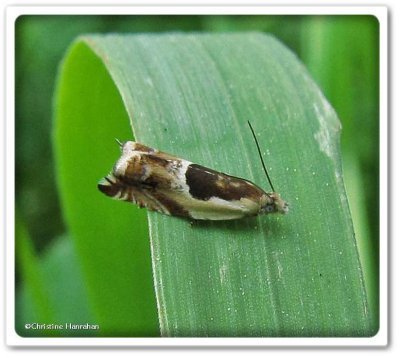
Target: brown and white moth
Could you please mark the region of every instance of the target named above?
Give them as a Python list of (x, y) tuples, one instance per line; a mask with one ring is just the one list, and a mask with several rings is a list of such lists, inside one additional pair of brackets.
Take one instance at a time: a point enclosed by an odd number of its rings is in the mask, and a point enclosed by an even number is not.
[[(267, 193), (250, 181), (225, 174), (157, 150), (136, 142), (128, 141), (120, 144), (122, 152), (111, 173), (102, 179), (98, 185), (98, 189), (105, 194), (116, 199), (135, 203), (140, 207), (170, 215), (199, 220), (230, 220), (262, 214), (275, 213), (287, 213), (288, 205), (273, 188), (263, 162), (264, 169), (273, 190)], [(255, 138), (254, 131), (249, 124)]]

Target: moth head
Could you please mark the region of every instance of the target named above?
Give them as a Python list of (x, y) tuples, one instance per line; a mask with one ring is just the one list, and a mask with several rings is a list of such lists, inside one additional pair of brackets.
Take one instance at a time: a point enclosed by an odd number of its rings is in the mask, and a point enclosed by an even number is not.
[(267, 198), (266, 202), (263, 206), (263, 211), (266, 213), (278, 213), (285, 214), (288, 212), (289, 208), (288, 203), (282, 199), (278, 193), (274, 192), (271, 192), (267, 194)]
[(128, 141), (122, 142), (117, 139), (116, 140), (117, 142), (120, 147), (122, 154), (123, 155), (128, 155), (136, 150), (136, 142), (130, 141)]
[(98, 189), (107, 196), (114, 197), (118, 194), (119, 194), (121, 188), (119, 186), (117, 182), (117, 180), (114, 176), (110, 174), (99, 181), (98, 185)]
[(135, 161), (137, 154), (135, 150), (135, 142), (129, 141), (121, 142), (117, 140), (121, 150), (121, 155), (114, 165), (112, 173), (113, 173), (115, 177), (120, 178), (126, 175), (129, 167), (131, 167), (131, 170), (136, 170), (136, 167), (132, 165)]

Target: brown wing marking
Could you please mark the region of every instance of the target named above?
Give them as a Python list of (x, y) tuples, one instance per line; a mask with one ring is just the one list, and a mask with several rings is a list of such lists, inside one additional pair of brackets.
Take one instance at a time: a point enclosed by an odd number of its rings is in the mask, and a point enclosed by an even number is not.
[(137, 187), (132, 185), (128, 185), (122, 181), (112, 175), (109, 175), (102, 180), (98, 185), (98, 189), (106, 195), (118, 200), (122, 200), (124, 201), (131, 202), (137, 205), (141, 208), (146, 208), (150, 210), (157, 211), (166, 214), (170, 214), (168, 208), (159, 201), (146, 189)]
[(254, 200), (258, 200), (264, 193), (264, 191), (249, 181), (224, 174), (196, 164), (190, 164), (186, 172), (186, 182), (189, 187), (189, 191), (192, 196), (197, 199), (206, 201), (213, 197), (221, 198), (228, 201), (233, 200), (239, 200), (242, 198), (248, 198)]
[(161, 191), (156, 191), (154, 190), (149, 193), (158, 203), (162, 204), (163, 207), (167, 209), (170, 215), (178, 216), (183, 217), (190, 217), (188, 210), (185, 209), (183, 205), (182, 205), (170, 195)]

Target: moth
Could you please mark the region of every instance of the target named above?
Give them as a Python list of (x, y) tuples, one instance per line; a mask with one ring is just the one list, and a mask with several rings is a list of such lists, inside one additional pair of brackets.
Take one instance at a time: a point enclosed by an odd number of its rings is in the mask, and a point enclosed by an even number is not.
[(121, 148), (122, 154), (115, 164), (111, 173), (102, 179), (98, 184), (98, 188), (102, 193), (115, 199), (131, 202), (143, 208), (169, 215), (198, 220), (232, 220), (246, 217), (272, 213), (280, 213), (284, 214), (288, 212), (288, 204), (275, 192), (261, 156), (261, 152), (253, 129), (248, 121), (256, 143), (263, 166), (273, 192), (266, 192), (251, 181), (229, 175), (188, 161), (147, 146), (137, 142), (129, 141), (122, 143), (118, 142)]

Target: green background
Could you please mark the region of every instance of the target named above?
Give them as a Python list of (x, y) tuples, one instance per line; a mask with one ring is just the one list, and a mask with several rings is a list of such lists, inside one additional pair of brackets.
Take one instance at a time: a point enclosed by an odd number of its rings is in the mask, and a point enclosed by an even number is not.
[[(376, 288), (379, 251), (379, 218), (378, 171), (379, 165), (378, 74), (379, 24), (374, 17), (366, 16), (148, 16), (22, 16), (16, 22), (16, 230), (18, 240), (16, 251), (17, 308), (16, 313), (17, 323), (47, 317), (49, 321), (59, 318), (78, 319), (83, 322), (93, 320), (93, 310), (88, 299), (78, 259), (64, 223), (57, 193), (52, 145), (52, 103), (58, 66), (67, 48), (75, 37), (84, 33), (190, 31), (218, 32), (237, 31), (263, 31), (274, 35), (295, 52), (306, 66), (338, 114), (343, 126), (342, 137), (342, 149), (345, 179), (359, 248), (366, 247), (370, 254), (367, 263)], [(26, 282), (31, 282), (28, 290)]]

